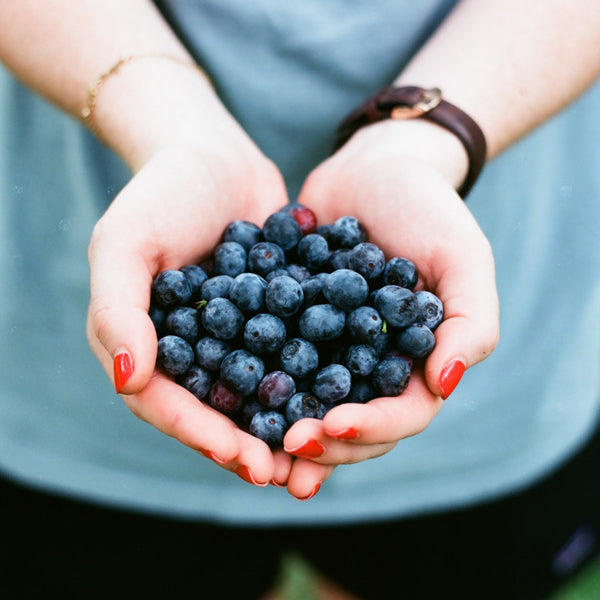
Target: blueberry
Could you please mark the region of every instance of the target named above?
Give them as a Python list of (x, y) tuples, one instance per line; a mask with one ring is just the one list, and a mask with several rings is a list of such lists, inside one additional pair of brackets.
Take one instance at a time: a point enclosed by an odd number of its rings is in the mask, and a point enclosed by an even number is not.
[(302, 230), (295, 218), (285, 212), (279, 211), (270, 215), (264, 223), (262, 228), (264, 239), (268, 242), (275, 243), (285, 251), (295, 248), (302, 237)]
[(267, 408), (279, 410), (283, 408), (291, 397), (296, 393), (296, 386), (294, 378), (284, 371), (277, 370), (266, 374), (259, 384), (257, 393), (259, 401)]
[(297, 247), (297, 252), (300, 262), (308, 268), (315, 271), (324, 269), (328, 266), (330, 253), (329, 246), (326, 239), (321, 235), (314, 233), (307, 235), (300, 240)]
[(228, 275), (215, 275), (206, 280), (201, 287), (200, 298), (207, 301), (219, 297), (228, 299), (230, 287), (233, 281), (232, 277)]
[(254, 273), (241, 273), (234, 278), (229, 289), (229, 297), (243, 313), (259, 313), (264, 308), (264, 298), (267, 282), (263, 277)]
[(153, 302), (150, 305), (148, 312), (149, 316), (153, 323), (156, 332), (158, 337), (162, 337), (164, 328), (164, 324), (166, 317), (168, 313), (168, 309)]
[(237, 414), (241, 409), (244, 403), (243, 395), (239, 394), (232, 390), (221, 380), (217, 379), (210, 388), (207, 400), (209, 405), (216, 410), (224, 414), (231, 416)]
[(263, 240), (262, 230), (255, 224), (244, 220), (235, 220), (226, 227), (223, 237), (223, 241), (231, 241), (239, 243), (248, 252), (252, 246)]
[(297, 392), (291, 397), (286, 406), (285, 411), (286, 420), (291, 425), (304, 418), (314, 418), (321, 419), (324, 414), (323, 403), (311, 393), (303, 392)]
[(256, 413), (265, 409), (264, 405), (260, 403), (257, 398), (253, 397), (244, 401), (238, 416), (238, 425), (248, 430), (252, 419)]
[(327, 273), (318, 273), (301, 282), (303, 293), (303, 307), (305, 308), (312, 305), (325, 303), (325, 299), (322, 293), (325, 281), (328, 275)]
[(416, 321), (419, 314), (419, 306), (416, 297), (409, 289), (394, 285), (386, 285), (378, 290), (374, 300), (376, 308), (384, 320), (390, 325), (394, 327), (401, 328), (407, 327)]
[(302, 306), (303, 296), (303, 291), (300, 283), (291, 277), (287, 276), (273, 278), (268, 284), (265, 293), (265, 304), (268, 310), (273, 314), (280, 317), (289, 317), (297, 313)]
[(274, 449), (282, 447), (285, 434), (288, 430), (289, 426), (284, 416), (279, 412), (272, 410), (264, 410), (256, 413), (253, 417), (250, 423), (249, 428), (250, 433), (255, 437), (265, 442), (270, 448)]
[(286, 261), (284, 250), (276, 244), (269, 242), (260, 242), (251, 247), (248, 253), (247, 262), (249, 271), (256, 273), (264, 277), (272, 270), (284, 268)]
[(347, 396), (350, 391), (352, 379), (350, 373), (347, 368), (340, 364), (334, 364), (336, 363), (325, 366), (316, 373), (312, 389), (314, 393), (320, 400), (330, 403), (337, 403)]
[(405, 390), (408, 385), (411, 371), (409, 363), (401, 357), (393, 356), (389, 356), (378, 363), (372, 374), (372, 381), (376, 392), (383, 396), (398, 396)]
[(195, 297), (199, 295), (202, 284), (208, 279), (208, 275), (205, 270), (201, 267), (193, 264), (182, 267), (181, 270), (186, 276), (190, 284), (192, 292), (192, 296)]
[(167, 315), (164, 324), (167, 332), (181, 337), (193, 345), (197, 342), (202, 332), (201, 317), (199, 313), (195, 308), (186, 306), (182, 306), (172, 309)]
[(221, 363), (220, 372), (220, 377), (227, 388), (234, 392), (243, 396), (248, 396), (256, 392), (259, 384), (265, 373), (264, 363), (259, 357), (244, 349), (238, 349), (233, 351), (225, 357)]
[(367, 238), (364, 226), (354, 216), (343, 216), (334, 221), (330, 236), (335, 247), (340, 248), (352, 248), (361, 242), (365, 242)]
[(214, 273), (220, 275), (227, 275), (234, 277), (244, 272), (246, 268), (247, 252), (241, 244), (231, 241), (219, 243), (214, 251)]
[(202, 322), (205, 328), (212, 336), (222, 340), (230, 340), (236, 337), (241, 331), (244, 324), (244, 315), (230, 299), (217, 297), (211, 300), (205, 305), (202, 311)]
[(170, 308), (188, 303), (192, 296), (192, 288), (188, 279), (182, 271), (178, 270), (165, 270), (158, 274), (154, 279), (152, 285), (152, 292), (155, 301), (162, 306)]
[(362, 275), (350, 269), (338, 269), (329, 274), (325, 282), (323, 293), (327, 301), (345, 311), (350, 311), (360, 306), (366, 301), (369, 294), (369, 287), (367, 282)]
[(321, 342), (338, 338), (344, 333), (345, 319), (345, 314), (343, 310), (331, 304), (318, 304), (305, 309), (300, 316), (299, 321), (299, 328), (301, 336), (307, 340), (314, 342)]
[(274, 277), (283, 276), (290, 276), (290, 272), (286, 269), (288, 268), (282, 267), (284, 268), (279, 268), (274, 270), (267, 273), (264, 279), (268, 282), (267, 283), (271, 281)]
[(156, 363), (159, 368), (170, 375), (180, 375), (186, 372), (192, 365), (194, 361), (194, 351), (190, 344), (182, 338), (174, 335), (167, 335), (158, 340), (158, 346)]
[(314, 344), (307, 340), (302, 338), (292, 338), (283, 345), (280, 352), (280, 366), (284, 371), (297, 378), (303, 378), (313, 373), (317, 368), (319, 360), (318, 351)]
[(366, 280), (370, 281), (376, 279), (383, 273), (386, 263), (385, 257), (383, 251), (375, 244), (368, 242), (363, 242), (358, 244), (351, 250), (348, 262), (348, 267), (361, 274)]
[(354, 376), (368, 377), (379, 362), (379, 353), (372, 346), (365, 344), (353, 344), (348, 347), (344, 359), (344, 364), (349, 371)]
[(408, 259), (400, 257), (394, 257), (389, 260), (385, 266), (383, 275), (384, 283), (388, 285), (395, 285), (406, 288), (410, 290), (414, 290), (418, 279), (418, 273), (415, 265)]
[(281, 211), (291, 215), (298, 223), (301, 229), (303, 235), (307, 235), (315, 231), (317, 224), (316, 216), (311, 209), (297, 202), (292, 202), (281, 210)]
[(293, 263), (289, 264), (285, 267), (285, 271), (288, 276), (290, 276), (300, 283), (306, 279), (311, 276), (310, 270), (305, 266), (301, 264)]
[(248, 320), (244, 327), (243, 336), (246, 347), (254, 354), (266, 354), (279, 350), (285, 341), (286, 335), (286, 329), (282, 320), (273, 314), (265, 313), (259, 313)]
[(222, 340), (208, 336), (204, 336), (195, 344), (195, 351), (196, 361), (198, 365), (210, 371), (214, 372), (219, 370), (222, 361), (225, 356), (230, 353), (232, 349), (228, 343)]
[(419, 307), (419, 311), (418, 322), (423, 324), (433, 330), (442, 322), (444, 313), (442, 302), (438, 297), (429, 291), (422, 290), (415, 293)]
[(375, 308), (368, 306), (361, 306), (350, 312), (347, 317), (346, 322), (346, 329), (355, 342), (367, 344), (373, 344), (382, 331), (384, 324), (380, 314)]
[(184, 374), (177, 377), (176, 381), (182, 386), (196, 396), (199, 400), (203, 400), (208, 394), (213, 382), (213, 377), (209, 371), (197, 365), (192, 365)]
[(344, 399), (344, 403), (365, 403), (376, 397), (375, 388), (369, 379), (357, 378), (353, 378), (351, 388), (349, 394)]
[(423, 358), (429, 355), (434, 349), (436, 341), (433, 332), (425, 325), (421, 323), (416, 323), (400, 331), (396, 337), (396, 346), (399, 351), (413, 358)]

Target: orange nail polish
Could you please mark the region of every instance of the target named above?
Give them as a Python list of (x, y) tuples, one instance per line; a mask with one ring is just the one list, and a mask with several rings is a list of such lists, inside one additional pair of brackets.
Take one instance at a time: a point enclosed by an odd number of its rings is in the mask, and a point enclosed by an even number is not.
[(359, 435), (358, 431), (351, 427), (341, 431), (333, 433), (329, 433), (330, 436), (341, 440), (353, 440), (357, 439)]
[(235, 469), (235, 473), (242, 479), (248, 483), (253, 485), (262, 487), (266, 486), (270, 482), (262, 483), (257, 482), (252, 473), (249, 467), (245, 465), (240, 465)]
[(447, 399), (457, 386), (464, 373), (466, 368), (463, 362), (459, 360), (453, 360), (446, 365), (442, 370), (439, 381), (442, 392), (442, 398)]
[(286, 450), (289, 453), (299, 458), (311, 459), (320, 457), (324, 453), (325, 449), (323, 445), (315, 440), (311, 439), (302, 445), (294, 449)]
[(115, 355), (113, 366), (114, 370), (114, 380), (116, 392), (119, 393), (133, 374), (134, 370), (132, 358), (126, 351)]
[(321, 484), (319, 481), (314, 487), (311, 491), (308, 496), (300, 498), (296, 498), (301, 501), (305, 501), (309, 500), (315, 496), (318, 492), (320, 490)]

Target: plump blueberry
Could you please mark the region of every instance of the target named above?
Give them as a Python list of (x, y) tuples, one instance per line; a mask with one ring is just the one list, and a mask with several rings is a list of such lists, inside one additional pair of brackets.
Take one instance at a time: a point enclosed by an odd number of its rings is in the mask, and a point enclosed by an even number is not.
[(264, 223), (262, 228), (264, 239), (268, 242), (275, 243), (285, 251), (295, 248), (302, 237), (302, 231), (299, 224), (293, 216), (282, 211), (278, 211), (269, 216)]
[(410, 290), (414, 290), (418, 279), (418, 273), (415, 265), (408, 259), (400, 257), (393, 257), (386, 264), (383, 275), (384, 283), (388, 285), (396, 285)]
[(353, 344), (348, 347), (344, 359), (344, 364), (353, 376), (357, 376), (366, 377), (370, 375), (379, 361), (379, 353), (372, 346), (365, 344)]
[(304, 418), (311, 418), (322, 419), (325, 413), (325, 404), (312, 394), (307, 392), (297, 392), (289, 400), (285, 408), (285, 414), (287, 422), (291, 425)]
[(331, 364), (322, 368), (316, 373), (312, 389), (314, 394), (322, 401), (330, 403), (337, 403), (344, 399), (350, 391), (352, 380), (351, 375), (347, 368), (340, 364)]
[(348, 267), (353, 270), (361, 274), (366, 280), (371, 281), (377, 278), (383, 273), (386, 263), (385, 257), (383, 251), (375, 244), (368, 242), (363, 242), (358, 244), (351, 250), (348, 262)]
[(237, 417), (237, 421), (239, 426), (249, 432), (249, 426), (253, 417), (256, 413), (265, 409), (265, 407), (259, 402), (257, 398), (254, 397), (245, 399)]
[(192, 296), (192, 289), (189, 281), (185, 274), (179, 270), (165, 270), (158, 274), (154, 279), (152, 285), (152, 292), (154, 300), (161, 306), (170, 308), (188, 303)]
[(290, 276), (274, 277), (268, 284), (265, 293), (265, 304), (268, 310), (273, 314), (283, 318), (292, 316), (300, 310), (303, 300), (303, 292), (301, 284)]
[(312, 342), (321, 342), (338, 338), (344, 333), (345, 319), (345, 312), (332, 304), (318, 304), (306, 308), (299, 318), (299, 330), (302, 337)]
[(150, 305), (148, 312), (149, 316), (153, 323), (156, 332), (158, 337), (162, 337), (164, 334), (164, 323), (167, 315), (169, 311), (165, 307), (161, 306), (154, 302), (153, 301)]
[(413, 358), (423, 358), (429, 355), (434, 349), (436, 341), (433, 332), (425, 325), (421, 323), (416, 323), (400, 331), (396, 337), (396, 346), (399, 351)]
[(290, 276), (300, 283), (311, 276), (310, 270), (305, 266), (301, 264), (295, 263), (291, 263), (286, 266), (285, 269), (287, 275)]
[(322, 294), (325, 281), (328, 275), (327, 273), (318, 273), (301, 282), (301, 284), (303, 291), (303, 308), (317, 304), (321, 304), (326, 302), (323, 293)]
[(283, 268), (273, 270), (268, 273), (267, 274), (264, 279), (268, 282), (267, 283), (271, 281), (274, 277), (283, 276), (290, 276), (290, 274), (287, 268), (283, 267)]
[(217, 297), (211, 300), (205, 305), (202, 311), (202, 323), (204, 327), (212, 336), (222, 340), (230, 340), (236, 337), (241, 331), (245, 321), (243, 313), (229, 299)]
[(321, 235), (313, 233), (307, 235), (300, 240), (297, 247), (297, 254), (300, 262), (308, 268), (315, 271), (324, 269), (328, 266), (329, 262), (330, 249), (326, 239)]
[(331, 239), (335, 247), (340, 248), (352, 248), (356, 245), (367, 240), (366, 230), (362, 224), (353, 216), (342, 216), (335, 221), (331, 230)]
[(195, 354), (198, 365), (210, 371), (215, 372), (219, 370), (223, 358), (229, 354), (232, 349), (228, 343), (222, 340), (208, 336), (204, 336), (195, 344)]
[(270, 448), (274, 449), (282, 447), (285, 434), (288, 430), (289, 426), (283, 414), (273, 410), (264, 410), (256, 413), (251, 420), (249, 428), (251, 435), (265, 442)]
[(287, 206), (281, 209), (282, 212), (285, 212), (293, 217), (298, 223), (301, 229), (303, 235), (307, 235), (315, 231), (317, 224), (316, 216), (312, 210), (305, 206), (297, 202), (290, 202)]
[(346, 324), (346, 328), (349, 334), (355, 342), (359, 343), (372, 345), (382, 332), (384, 324), (380, 314), (375, 308), (368, 306), (361, 306), (350, 312), (347, 317)]
[(207, 397), (213, 382), (213, 377), (209, 371), (197, 365), (192, 365), (186, 373), (177, 377), (176, 379), (177, 383), (185, 388), (200, 400), (202, 400)]
[(229, 297), (240, 310), (247, 314), (257, 313), (264, 309), (264, 298), (267, 282), (263, 277), (254, 273), (241, 273), (234, 278), (229, 289)]
[(342, 248), (331, 251), (328, 260), (329, 266), (332, 271), (339, 269), (345, 269), (349, 268), (349, 259), (351, 255), (351, 249), (347, 248)]
[(266, 374), (261, 381), (258, 387), (257, 393), (259, 401), (267, 408), (278, 410), (283, 409), (287, 402), (296, 392), (296, 386), (294, 378), (286, 372), (279, 370), (275, 370)]
[(319, 360), (318, 351), (314, 344), (307, 340), (302, 338), (292, 338), (283, 345), (280, 352), (280, 366), (284, 371), (297, 378), (303, 378), (315, 372), (317, 368)]
[(243, 220), (235, 220), (226, 227), (223, 237), (223, 241), (231, 241), (239, 243), (248, 252), (252, 246), (263, 240), (262, 230), (256, 224)]
[(365, 403), (376, 397), (375, 388), (369, 379), (357, 378), (353, 378), (351, 388), (349, 394), (344, 399), (344, 403)]
[(433, 330), (442, 322), (444, 313), (442, 303), (439, 297), (428, 291), (423, 290), (415, 292), (415, 294), (419, 307), (419, 311), (418, 322), (423, 324)]
[(407, 327), (415, 322), (419, 314), (419, 307), (416, 297), (409, 289), (401, 287), (397, 285), (387, 285), (379, 289), (374, 299), (375, 307), (386, 322), (393, 327), (402, 328)]
[(223, 298), (228, 298), (230, 287), (233, 281), (232, 277), (228, 275), (215, 275), (206, 280), (201, 286), (200, 297), (203, 300), (208, 301), (212, 299), (220, 297)]
[(383, 396), (398, 396), (405, 390), (408, 385), (411, 373), (409, 363), (401, 357), (393, 356), (389, 356), (378, 363), (373, 372), (372, 377), (373, 385), (377, 393)]
[(170, 375), (180, 375), (186, 372), (192, 365), (194, 361), (194, 353), (193, 349), (189, 343), (181, 337), (173, 335), (167, 335), (158, 340), (158, 346), (156, 363), (159, 368)]
[(276, 244), (266, 241), (255, 244), (248, 252), (247, 263), (249, 271), (256, 273), (264, 277), (266, 277), (270, 271), (285, 268), (286, 260), (284, 250)]
[(190, 284), (192, 292), (192, 297), (199, 296), (201, 287), (204, 282), (208, 279), (208, 275), (205, 270), (201, 267), (193, 264), (182, 267), (181, 270), (186, 276)]
[(234, 278), (245, 271), (246, 267), (247, 253), (243, 246), (237, 242), (229, 241), (218, 244), (215, 249), (213, 257), (214, 263), (214, 270), (215, 274), (224, 275), (228, 275)]
[(201, 317), (199, 313), (195, 308), (186, 306), (180, 306), (171, 310), (167, 315), (164, 323), (167, 332), (174, 335), (181, 337), (193, 345), (197, 342), (202, 332)]
[(256, 392), (259, 384), (265, 373), (264, 363), (259, 357), (244, 349), (238, 349), (233, 351), (222, 360), (220, 371), (220, 377), (224, 384), (232, 391), (243, 396), (248, 396)]
[(244, 403), (244, 399), (242, 395), (228, 388), (224, 381), (217, 379), (210, 388), (207, 400), (209, 405), (216, 410), (222, 413), (230, 416), (235, 415), (240, 411)]
[(345, 311), (350, 311), (360, 306), (366, 301), (369, 294), (369, 286), (365, 278), (360, 274), (350, 269), (339, 269), (330, 273), (325, 281), (323, 293), (327, 301)]
[(265, 313), (259, 313), (248, 320), (244, 327), (243, 333), (244, 343), (250, 352), (261, 355), (273, 352), (279, 350), (285, 341), (286, 335), (286, 328), (282, 320), (273, 314)]

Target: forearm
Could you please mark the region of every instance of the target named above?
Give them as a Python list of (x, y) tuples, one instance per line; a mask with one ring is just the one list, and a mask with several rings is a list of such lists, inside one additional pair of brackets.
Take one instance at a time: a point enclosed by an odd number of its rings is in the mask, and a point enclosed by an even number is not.
[[(41, 6), (38, 0), (0, 0), (0, 59), (29, 87), (75, 117), (79, 117), (86, 104), (88, 87), (104, 72), (122, 58), (130, 55), (162, 54), (193, 63), (191, 58), (150, 0), (53, 0)], [(93, 122), (101, 137), (136, 170), (157, 148), (176, 138), (198, 140), (203, 127), (201, 114), (227, 117), (212, 89), (200, 72), (167, 59), (133, 60), (103, 82), (94, 110)]]
[(488, 146), (488, 158), (493, 157), (538, 125), (559, 111), (586, 89), (600, 74), (600, 53), (598, 49), (598, 33), (600, 29), (600, 4), (595, 0), (547, 0), (543, 2), (535, 0), (463, 0), (456, 8), (395, 81), (397, 85), (419, 85), (425, 87), (439, 87), (447, 99), (464, 110), (476, 120), (484, 132)]

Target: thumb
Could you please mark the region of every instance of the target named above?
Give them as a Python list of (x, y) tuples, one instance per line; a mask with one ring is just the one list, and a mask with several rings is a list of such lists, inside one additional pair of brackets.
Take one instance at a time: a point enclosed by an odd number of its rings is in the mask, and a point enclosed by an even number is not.
[(456, 261), (446, 268), (438, 285), (445, 312), (444, 319), (436, 330), (436, 347), (425, 363), (425, 374), (427, 384), (431, 391), (445, 399), (452, 393), (467, 369), (486, 358), (496, 347), (499, 336), (499, 311), (494, 272), (493, 260), (491, 252), (475, 254), (468, 264), (464, 261)]

